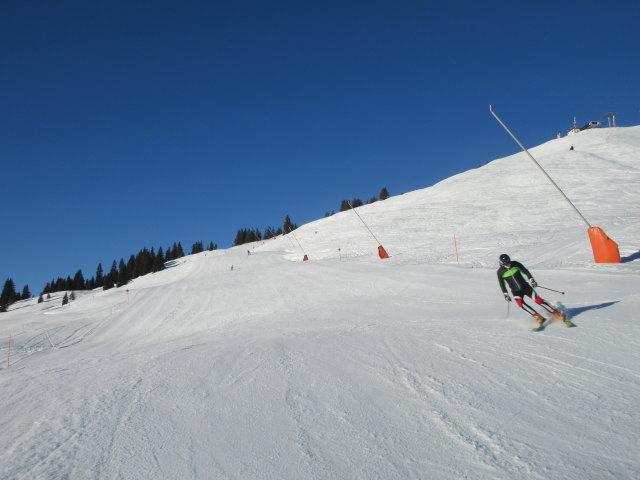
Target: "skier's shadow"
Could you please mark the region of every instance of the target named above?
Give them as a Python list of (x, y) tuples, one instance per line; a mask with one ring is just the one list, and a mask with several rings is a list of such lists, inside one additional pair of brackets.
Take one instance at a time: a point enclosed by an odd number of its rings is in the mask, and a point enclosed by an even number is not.
[(569, 308), (566, 310), (569, 315), (569, 318), (573, 318), (582, 313), (586, 311), (600, 309), (608, 307), (620, 302), (618, 301), (613, 301), (611, 302), (607, 302), (599, 304), (581, 307), (573, 308)]
[(630, 262), (635, 260), (640, 259), (640, 251), (637, 252), (626, 257), (622, 257), (622, 263), (625, 263)]

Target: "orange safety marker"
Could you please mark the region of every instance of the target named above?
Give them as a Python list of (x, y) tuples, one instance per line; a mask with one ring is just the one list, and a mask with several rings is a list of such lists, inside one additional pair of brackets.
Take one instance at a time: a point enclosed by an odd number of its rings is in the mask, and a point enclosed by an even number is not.
[(390, 258), (383, 246), (380, 245), (378, 248), (379, 257), (382, 259)]
[(589, 236), (593, 252), (595, 263), (621, 263), (621, 257), (619, 252), (618, 245), (615, 241), (608, 237), (604, 231), (599, 227), (590, 227), (588, 231)]

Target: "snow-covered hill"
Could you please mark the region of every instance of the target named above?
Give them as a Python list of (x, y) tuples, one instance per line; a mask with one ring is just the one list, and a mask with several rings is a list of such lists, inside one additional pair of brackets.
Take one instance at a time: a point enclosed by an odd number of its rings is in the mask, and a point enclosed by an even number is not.
[[(293, 235), (250, 245), (186, 257), (170, 268), (109, 291), (82, 292), (72, 304), (62, 307), (59, 295), (39, 305), (33, 300), (20, 302), (0, 317), (3, 364), (0, 373), (0, 479), (198, 478), (207, 479), (461, 479), (607, 479), (640, 478), (640, 348), (637, 313), (640, 303), (640, 127), (587, 131), (530, 149), (585, 217), (619, 243), (624, 264), (594, 264), (584, 223), (523, 153), (499, 160), (426, 188), (357, 209), (371, 231), (350, 211), (301, 226)], [(495, 271), (500, 253), (506, 253), (530, 266), (540, 285), (567, 292), (538, 291), (551, 302), (561, 302), (578, 327), (570, 329), (554, 322), (542, 333), (531, 333), (532, 319), (512, 304), (509, 311), (498, 289)], [(376, 253), (380, 242), (392, 257), (381, 261)], [(7, 339), (12, 336), (11, 366), (7, 368)]]

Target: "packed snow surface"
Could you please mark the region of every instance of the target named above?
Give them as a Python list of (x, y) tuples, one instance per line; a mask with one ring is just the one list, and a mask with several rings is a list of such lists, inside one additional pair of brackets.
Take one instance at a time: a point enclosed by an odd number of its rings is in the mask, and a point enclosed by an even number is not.
[[(34, 299), (17, 303), (0, 317), (3, 363), (0, 372), (0, 479), (23, 479), (635, 479), (640, 475), (640, 127), (585, 131), (530, 150), (587, 219), (619, 243), (623, 264), (594, 264), (585, 224), (523, 152), (495, 161), (432, 186), (304, 225), (292, 235), (239, 247), (189, 256), (120, 288), (77, 293), (78, 299), (63, 308), (60, 293), (39, 305)], [(528, 266), (539, 284), (565, 294), (539, 288), (537, 293), (566, 311), (578, 328), (553, 322), (541, 333), (532, 333), (533, 319), (502, 297), (496, 275), (497, 257), (504, 252)], [(378, 259), (379, 243), (389, 252), (390, 259)]]

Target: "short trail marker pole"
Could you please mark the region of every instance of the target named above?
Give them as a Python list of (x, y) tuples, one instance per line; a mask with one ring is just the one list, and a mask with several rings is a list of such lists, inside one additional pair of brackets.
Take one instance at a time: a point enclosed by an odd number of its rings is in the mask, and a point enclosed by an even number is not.
[(456, 256), (457, 264), (459, 264), (459, 257), (457, 243), (455, 231), (453, 235), (454, 241), (454, 245), (456, 253)]
[(10, 357), (11, 349), (12, 337), (10, 333), (8, 344), (7, 364), (7, 368), (11, 367), (10, 366)]

